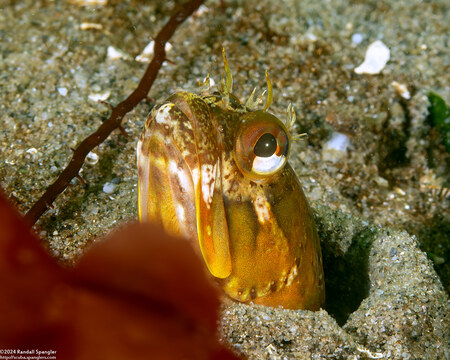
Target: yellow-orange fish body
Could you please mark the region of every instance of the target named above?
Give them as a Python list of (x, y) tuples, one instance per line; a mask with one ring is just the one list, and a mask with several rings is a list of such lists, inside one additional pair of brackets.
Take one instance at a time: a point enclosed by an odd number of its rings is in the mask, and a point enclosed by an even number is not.
[(230, 93), (201, 96), (185, 92), (178, 92), (171, 96), (162, 104), (155, 107), (148, 118), (137, 148), (139, 188), (139, 217), (141, 221), (151, 221), (161, 224), (169, 233), (182, 235), (190, 240), (203, 258), (211, 274), (217, 279), (227, 295), (238, 301), (285, 308), (317, 310), (323, 304), (325, 295), (320, 244), (309, 206), (295, 173), (287, 162), (290, 144), (290, 135), (285, 125), (276, 117), (263, 110), (253, 110), (243, 105)]

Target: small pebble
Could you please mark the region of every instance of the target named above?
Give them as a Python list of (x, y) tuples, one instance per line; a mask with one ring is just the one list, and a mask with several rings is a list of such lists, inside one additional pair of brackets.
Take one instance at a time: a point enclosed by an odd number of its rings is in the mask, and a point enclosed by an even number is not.
[(352, 35), (351, 40), (354, 45), (358, 45), (362, 42), (363, 38), (362, 34), (358, 33), (356, 33)]
[(388, 180), (387, 180), (380, 176), (376, 176), (375, 175), (374, 180), (378, 185), (382, 187), (386, 187), (386, 189), (389, 185), (389, 184)]
[(112, 194), (115, 190), (117, 185), (109, 182), (106, 182), (103, 186), (103, 192), (107, 194)]
[(394, 257), (392, 256), (396, 255), (397, 251), (396, 249), (392, 247), (390, 250), (390, 257)]
[(60, 95), (65, 96), (66, 96), (68, 92), (67, 88), (63, 87), (58, 87), (57, 90)]
[(408, 100), (411, 98), (411, 95), (406, 85), (398, 82), (397, 81), (393, 81), (391, 84), (395, 89), (396, 93), (405, 99)]
[(112, 179), (111, 182), (113, 184), (120, 184), (121, 180), (121, 179), (120, 177), (116, 177)]

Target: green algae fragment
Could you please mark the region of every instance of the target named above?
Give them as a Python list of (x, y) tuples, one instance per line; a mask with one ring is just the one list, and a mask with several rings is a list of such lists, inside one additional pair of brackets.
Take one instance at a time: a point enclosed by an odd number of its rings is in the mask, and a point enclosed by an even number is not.
[(440, 96), (433, 92), (429, 92), (428, 97), (430, 104), (429, 109), (429, 117), (432, 121), (433, 125), (437, 127), (441, 135), (443, 144), (446, 148), (447, 152), (450, 152), (450, 108)]

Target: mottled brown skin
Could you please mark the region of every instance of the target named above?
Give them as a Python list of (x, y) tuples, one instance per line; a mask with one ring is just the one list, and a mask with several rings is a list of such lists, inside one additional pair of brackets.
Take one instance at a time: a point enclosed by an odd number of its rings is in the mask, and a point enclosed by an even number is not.
[[(190, 93), (180, 92), (169, 97), (164, 104), (154, 110), (147, 121), (145, 130), (138, 145), (139, 191), (139, 212), (141, 221), (147, 220), (161, 223), (169, 232), (183, 235), (191, 239), (198, 252), (202, 254), (209, 270), (215, 276), (227, 295), (238, 301), (285, 308), (318, 310), (324, 304), (325, 296), (321, 252), (317, 233), (310, 209), (297, 177), (288, 163), (273, 175), (252, 177), (240, 170), (236, 163), (236, 135), (252, 112), (240, 103), (234, 96), (224, 97), (217, 95), (202, 97)], [(169, 170), (171, 160), (176, 162), (181, 175)], [(262, 117), (278, 124), (279, 120), (265, 112)], [(185, 175), (190, 175), (191, 191), (184, 180)], [(187, 211), (176, 213), (181, 205)], [(200, 169), (214, 169), (205, 173)]]

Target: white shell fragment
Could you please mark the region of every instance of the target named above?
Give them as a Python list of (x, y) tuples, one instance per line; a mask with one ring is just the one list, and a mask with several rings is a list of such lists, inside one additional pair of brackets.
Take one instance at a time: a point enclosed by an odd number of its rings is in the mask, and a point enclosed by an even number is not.
[(307, 41), (313, 42), (317, 41), (317, 39), (316, 35), (315, 35), (312, 33), (306, 33), (305, 36), (304, 36)]
[(350, 141), (348, 137), (344, 134), (337, 132), (335, 132), (330, 140), (327, 141), (326, 146), (330, 149), (336, 150), (341, 152), (345, 152), (350, 143)]
[(37, 149), (33, 147), (31, 148), (30, 148), (25, 152), (32, 155), (37, 155), (38, 153)]
[(209, 85), (205, 83), (208, 79), (208, 77), (206, 77), (200, 82), (205, 86), (209, 86), (211, 88), (215, 86), (216, 84), (215, 80), (211, 77), (209, 77)]
[(396, 81), (394, 81), (390, 84), (394, 87), (397, 94), (407, 100), (409, 100), (411, 97), (410, 93), (406, 85), (398, 82)]
[(72, 0), (68, 1), (72, 4), (73, 4), (81, 6), (106, 6), (104, 5), (108, 4), (108, 0)]
[(200, 5), (200, 6), (195, 13), (196, 16), (200, 16), (205, 14), (209, 12), (210, 10), (207, 6), (203, 5)]
[(346, 151), (350, 144), (350, 139), (344, 134), (336, 132), (332, 135), (331, 139), (326, 142), (323, 148), (322, 153), (322, 159), (325, 161), (329, 161), (334, 163), (339, 161), (341, 159), (346, 156)]
[(91, 151), (91, 152), (88, 153), (86, 157), (86, 162), (91, 165), (93, 165), (97, 163), (99, 158), (97, 154)]
[(390, 50), (382, 41), (378, 40), (370, 44), (366, 52), (364, 61), (361, 65), (354, 69), (355, 73), (360, 74), (377, 74), (381, 72), (390, 58)]
[(67, 88), (65, 87), (57, 87), (57, 89), (58, 93), (62, 96), (66, 96), (68, 92)]
[(84, 22), (80, 24), (80, 29), (83, 30), (102, 30), (103, 28), (102, 24), (89, 22)]
[[(135, 59), (136, 61), (146, 63), (150, 62), (153, 56), (154, 52), (154, 42), (153, 40), (149, 42), (149, 43), (144, 49), (142, 53), (138, 55)], [(166, 52), (170, 51), (173, 47), (168, 41), (165, 46), (165, 50)]]
[(108, 1), (109, 0), (70, 0), (69, 2), (76, 5), (83, 6), (103, 6), (107, 5)]
[(104, 101), (108, 99), (110, 95), (110, 91), (107, 91), (103, 93), (92, 93), (88, 95), (89, 100), (94, 101), (92, 102)]
[(128, 59), (131, 57), (121, 50), (117, 49), (112, 46), (108, 46), (107, 51), (107, 58), (111, 60), (117, 60), (122, 58), (124, 59)]

